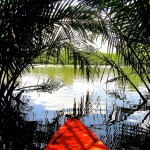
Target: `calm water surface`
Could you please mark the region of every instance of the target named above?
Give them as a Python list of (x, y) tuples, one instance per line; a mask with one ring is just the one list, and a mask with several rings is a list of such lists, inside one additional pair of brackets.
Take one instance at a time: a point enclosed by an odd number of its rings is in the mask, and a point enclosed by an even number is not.
[[(138, 94), (133, 89), (128, 86), (125, 91), (121, 89), (123, 88), (115, 83), (111, 83), (106, 86), (105, 81), (106, 83), (107, 75), (104, 76), (104, 77), (101, 83), (99, 77), (95, 77), (93, 81), (87, 82), (86, 78), (82, 78), (79, 74), (75, 77), (72, 77), (71, 82), (67, 83), (67, 81), (64, 86), (58, 90), (51, 92), (53, 93), (33, 91), (24, 94), (29, 96), (30, 100), (29, 105), (33, 107), (32, 111), (28, 115), (29, 120), (41, 121), (45, 122), (45, 117), (49, 122), (53, 122), (53, 119), (56, 115), (56, 111), (62, 111), (64, 115), (58, 120), (61, 125), (64, 121), (65, 117), (64, 116), (65, 114), (72, 113), (73, 111), (74, 102), (76, 102), (76, 108), (81, 107), (81, 99), (83, 103), (82, 108), (82, 115), (81, 120), (87, 126), (111, 149), (124, 149), (142, 149), (141, 146), (134, 144), (134, 141), (127, 141), (127, 140), (131, 134), (134, 135), (133, 132), (137, 135), (141, 134), (140, 131), (147, 131), (150, 124), (149, 105), (144, 106), (140, 109), (137, 108), (142, 102)], [(52, 67), (49, 67), (37, 66), (33, 72), (24, 76), (20, 80), (21, 84), (25, 86), (31, 85), (35, 85), (41, 83), (49, 77), (55, 75), (50, 73)], [(71, 73), (67, 73), (65, 80), (70, 80)], [(142, 92), (146, 92), (141, 83), (139, 86)], [(60, 72), (56, 72), (57, 76), (60, 75), (59, 77), (62, 78)], [(125, 148), (127, 143), (131, 148)], [(76, 109), (76, 113), (79, 113), (79, 109)], [(121, 139), (123, 135), (123, 140)], [(134, 136), (136, 139), (138, 137)], [(42, 72), (39, 70), (42, 69)], [(88, 100), (88, 104), (86, 103)]]

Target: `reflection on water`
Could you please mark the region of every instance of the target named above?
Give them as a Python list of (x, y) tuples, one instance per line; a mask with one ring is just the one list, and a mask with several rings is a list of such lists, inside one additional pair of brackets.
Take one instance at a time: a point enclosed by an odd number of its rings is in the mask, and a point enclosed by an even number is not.
[[(50, 94), (51, 93), (33, 91), (23, 93), (22, 98), (29, 99), (28, 105), (33, 108), (31, 111), (26, 110), (27, 107), (21, 107), (15, 111), (10, 108), (7, 110), (3, 110), (2, 115), (2, 121), (0, 133), (0, 149), (5, 150), (17, 150), (19, 146), (21, 150), (39, 150), (43, 148), (61, 125), (66, 121), (65, 114), (71, 114), (78, 115), (83, 123), (90, 129), (112, 150), (133, 150), (146, 150), (150, 145), (150, 103), (142, 103), (138, 94), (131, 90), (122, 91), (122, 89), (117, 87), (116, 83), (110, 84), (107, 88), (103, 81), (101, 85), (97, 77), (93, 82), (87, 82), (86, 79), (81, 78), (77, 77), (72, 84), (69, 84), (54, 92)], [(49, 76), (45, 74), (29, 74), (31, 75), (24, 76), (21, 80), (22, 85), (32, 85), (37, 84), (37, 81), (41, 83), (43, 79), (47, 79)]]
[[(127, 108), (127, 109), (123, 107), (114, 106), (111, 113), (109, 115), (107, 108), (105, 112), (102, 111), (102, 109), (92, 109), (93, 103), (92, 106), (89, 98), (89, 100), (87, 99), (89, 96), (87, 92), (86, 102), (87, 100), (89, 104), (90, 102), (90, 105), (86, 106), (87, 102), (84, 103), (84, 105), (82, 101), (82, 111), (82, 115), (81, 119), (88, 128), (92, 130), (109, 148), (110, 149), (117, 150), (124, 149), (131, 150), (129, 149), (142, 150), (140, 149), (146, 150), (150, 145), (150, 111), (150, 107), (143, 103), (136, 108)], [(75, 114), (80, 116), (81, 114), (77, 114), (78, 112), (78, 108), (76, 108), (77, 113)], [(132, 122), (130, 118), (134, 119), (132, 120)]]
[[(118, 150), (122, 149), (127, 150), (146, 150), (150, 145), (149, 140), (150, 142), (150, 130), (148, 126), (150, 119), (148, 110), (146, 115), (144, 113), (144, 118), (140, 112), (141, 119), (143, 119), (140, 123), (132, 123), (127, 121), (127, 119), (123, 121), (124, 113), (120, 113), (116, 118), (114, 117), (113, 123), (111, 120), (113, 117), (109, 114), (114, 114), (114, 110), (119, 112), (122, 109), (115, 109), (113, 108), (111, 113), (106, 109), (101, 108), (101, 103), (100, 99), (93, 103), (91, 95), (87, 91), (87, 95), (82, 97), (80, 103), (74, 102), (74, 107), (66, 110), (58, 111), (52, 111), (55, 113), (50, 115), (54, 116), (50, 122), (49, 119), (48, 110), (45, 114), (44, 120), (35, 121), (27, 120), (25, 116), (21, 111), (14, 111), (10, 109), (5, 113), (3, 115), (3, 120), (1, 134), (2, 132), (1, 139), (0, 148), (3, 150), (14, 150), (18, 149), (18, 147), (22, 150), (42, 150), (43, 148), (48, 142), (61, 125), (65, 122), (66, 118), (65, 119), (65, 114), (73, 114), (79, 116), (82, 122), (91, 130), (112, 150)], [(129, 116), (130, 113), (134, 114), (137, 110), (135, 108), (134, 111), (124, 111), (126, 115), (124, 116)], [(138, 111), (144, 112), (145, 108), (147, 110), (147, 105), (143, 105)], [(98, 108), (93, 108), (93, 104), (98, 104)], [(24, 108), (22, 111), (25, 112)], [(11, 110), (11, 115), (9, 114)]]

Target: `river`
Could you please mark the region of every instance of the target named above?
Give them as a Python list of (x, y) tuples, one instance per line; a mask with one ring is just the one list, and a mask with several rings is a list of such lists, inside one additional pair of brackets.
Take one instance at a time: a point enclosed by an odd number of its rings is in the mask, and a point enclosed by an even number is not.
[[(26, 92), (23, 94), (29, 97), (29, 106), (33, 107), (32, 111), (28, 115), (28, 119), (33, 121), (43, 121), (44, 123), (46, 117), (46, 121), (52, 122), (57, 114), (56, 112), (64, 112), (60, 120), (59, 121), (61, 125), (64, 122), (65, 114), (71, 113), (82, 114), (81, 119), (84, 124), (89, 128), (111, 149), (115, 149), (121, 145), (122, 148), (124, 148), (126, 144), (126, 140), (122, 140), (122, 134), (124, 139), (128, 137), (132, 132), (140, 134), (139, 130), (147, 131), (150, 124), (149, 105), (145, 106), (145, 105), (140, 109), (137, 108), (142, 102), (141, 98), (135, 90), (128, 85), (127, 85), (125, 89), (120, 85), (119, 85), (114, 82), (106, 84), (107, 76), (106, 74), (100, 83), (100, 77), (96, 77), (92, 80), (88, 81), (85, 77), (80, 77), (82, 76), (78, 73), (75, 77), (72, 69), (68, 68), (64, 68), (61, 66), (48, 66), (40, 65), (35, 67), (35, 69), (31, 71), (31, 73), (24, 75), (20, 80), (21, 86), (26, 86), (39, 84), (45, 81), (50, 77), (55, 76), (62, 79), (64, 86), (57, 90), (50, 92), (52, 93), (47, 92), (35, 91)], [(138, 83), (139, 88), (143, 93), (145, 90), (142, 84)], [(129, 146), (134, 148), (131, 141), (128, 141)], [(139, 143), (135, 148), (140, 149), (141, 145)], [(76, 109), (72, 108), (76, 105)], [(117, 138), (120, 142), (116, 141)], [(126, 135), (123, 135), (125, 131)], [(133, 128), (135, 129), (136, 126), (136, 132)]]

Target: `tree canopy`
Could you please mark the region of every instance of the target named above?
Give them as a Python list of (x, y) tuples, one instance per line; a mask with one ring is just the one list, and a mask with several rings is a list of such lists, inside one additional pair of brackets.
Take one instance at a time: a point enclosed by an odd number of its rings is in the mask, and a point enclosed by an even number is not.
[[(114, 80), (115, 81), (119, 79), (124, 80), (124, 79), (130, 82), (130, 83), (137, 91), (140, 95), (143, 100), (146, 101), (146, 100), (140, 90), (137, 88), (129, 77), (132, 73), (139, 77), (147, 90), (148, 93), (150, 93), (150, 89), (149, 85), (150, 81), (150, 75), (149, 77), (150, 70), (149, 66), (150, 62), (150, 27), (149, 29), (150, 23), (150, 5), (149, 0), (121, 0), (123, 1), (114, 0), (105, 1), (95, 0), (85, 1), (85, 3), (92, 6), (99, 12), (101, 12), (104, 21), (107, 28), (108, 35), (107, 38), (109, 44), (108, 45), (108, 53), (112, 53), (114, 46), (118, 55), (118, 63), (115, 62), (107, 57), (103, 57), (104, 61), (108, 61), (106, 62), (111, 65), (111, 70), (116, 70), (118, 74), (118, 78), (115, 77)], [(125, 65), (131, 68), (131, 72), (127, 75), (120, 66)]]
[(119, 59), (118, 63), (103, 55), (99, 57), (101, 60), (105, 61), (111, 65), (111, 69), (117, 70), (119, 76), (118, 79), (124, 79), (129, 81), (139, 93), (144, 100), (144, 98), (139, 89), (135, 87), (133, 83), (124, 72), (120, 66), (120, 64), (124, 63), (132, 68), (132, 72), (139, 76), (147, 89), (150, 93), (149, 82), (150, 82), (149, 75), (149, 71), (150, 31), (149, 27), (150, 21), (150, 5), (148, 0), (128, 0), (130, 1), (107, 0), (103, 1), (99, 0), (56, 0), (1, 0), (0, 5), (0, 72), (1, 104), (3, 107), (5, 103), (9, 104), (12, 98), (10, 96), (18, 85), (17, 78), (27, 71), (29, 71), (29, 66), (32, 66), (33, 60), (44, 52), (46, 52), (47, 57), (52, 56), (59, 58), (61, 49), (65, 49), (69, 58), (72, 59), (75, 67), (79, 64), (81, 70), (87, 69), (86, 70), (88, 78), (90, 75), (91, 68), (87, 58), (84, 54), (83, 47), (87, 40), (91, 42), (99, 35), (102, 35), (102, 40), (108, 40), (108, 52), (112, 52), (115, 46)]
[(24, 72), (29, 71), (29, 66), (31, 66), (33, 61), (36, 57), (40, 55), (44, 52), (46, 52), (47, 56), (54, 56), (59, 57), (60, 50), (65, 49), (70, 56), (74, 59), (74, 65), (76, 66), (77, 59), (80, 63), (81, 69), (84, 69), (85, 65), (88, 76), (90, 71), (89, 63), (83, 55), (80, 49), (87, 41), (91, 41), (94, 37), (102, 32), (105, 32), (104, 27), (103, 20), (99, 21), (95, 19), (96, 15), (95, 10), (92, 10), (90, 6), (88, 6), (83, 3), (76, 3), (72, 0), (32, 0), (11, 0), (9, 1), (1, 1), (0, 3), (1, 7), (0, 12), (0, 74), (1, 102), (2, 106), (6, 105), (10, 105), (11, 98), (10, 96), (18, 85), (17, 78), (23, 74)]

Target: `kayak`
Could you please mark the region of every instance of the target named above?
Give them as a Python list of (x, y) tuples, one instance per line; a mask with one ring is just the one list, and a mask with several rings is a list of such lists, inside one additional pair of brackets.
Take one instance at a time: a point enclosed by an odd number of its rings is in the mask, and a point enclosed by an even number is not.
[(108, 150), (108, 149), (102, 141), (90, 130), (77, 118), (69, 118), (58, 130), (49, 142), (44, 149), (45, 150)]

